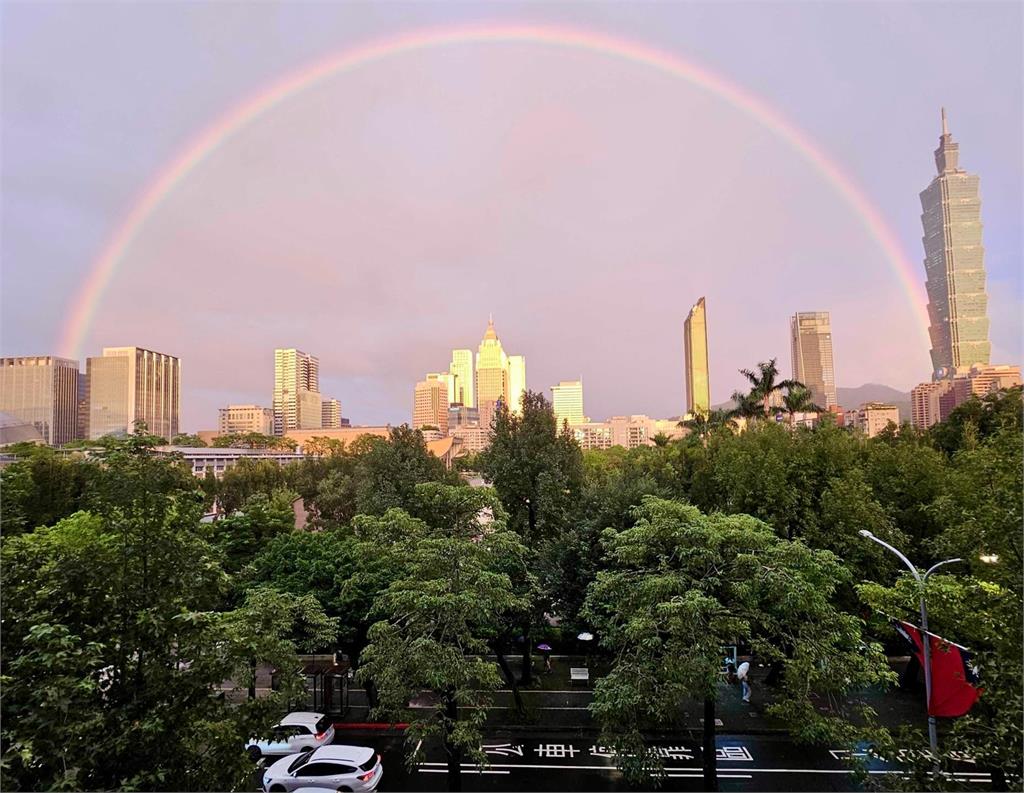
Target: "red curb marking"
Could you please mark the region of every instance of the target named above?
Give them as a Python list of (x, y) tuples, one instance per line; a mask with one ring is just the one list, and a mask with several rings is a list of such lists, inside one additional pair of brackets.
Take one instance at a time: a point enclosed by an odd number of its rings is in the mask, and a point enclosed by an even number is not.
[(337, 722), (333, 725), (336, 730), (352, 729), (375, 730), (397, 729), (403, 730), (408, 728), (408, 723), (397, 723), (393, 724), (385, 723), (361, 723), (355, 722), (349, 723), (341, 722)]

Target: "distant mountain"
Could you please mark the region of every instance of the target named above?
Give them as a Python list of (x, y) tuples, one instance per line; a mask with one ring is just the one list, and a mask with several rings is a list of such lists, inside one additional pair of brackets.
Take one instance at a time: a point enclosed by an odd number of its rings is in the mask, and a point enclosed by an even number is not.
[(909, 392), (903, 392), (885, 385), (870, 383), (856, 388), (837, 388), (837, 396), (839, 404), (845, 409), (854, 409), (866, 402), (881, 402), (894, 405), (900, 409), (900, 421), (910, 421), (911, 415), (911, 401)]

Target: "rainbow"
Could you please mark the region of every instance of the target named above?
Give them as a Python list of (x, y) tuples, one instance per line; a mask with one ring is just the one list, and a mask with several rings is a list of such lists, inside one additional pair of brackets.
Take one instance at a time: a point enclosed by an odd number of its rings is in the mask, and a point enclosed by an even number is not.
[(686, 81), (723, 100), (764, 126), (800, 154), (851, 208), (896, 271), (918, 317), (922, 340), (928, 323), (923, 285), (884, 218), (852, 179), (803, 132), (765, 102), (730, 81), (676, 55), (649, 46), (595, 32), (552, 26), (496, 24), (492, 25), (419, 30), (377, 40), (325, 58), (297, 70), (236, 105), (193, 138), (149, 183), (95, 260), (66, 318), (59, 343), (60, 354), (77, 359), (101, 299), (134, 239), (163, 201), (194, 169), (235, 134), (290, 97), (331, 76), (401, 54), (445, 46), (486, 43), (525, 43), (580, 50), (641, 64)]

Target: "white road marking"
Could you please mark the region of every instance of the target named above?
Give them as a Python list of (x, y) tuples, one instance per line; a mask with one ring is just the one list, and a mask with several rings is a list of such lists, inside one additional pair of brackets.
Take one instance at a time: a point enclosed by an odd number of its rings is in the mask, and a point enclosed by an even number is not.
[[(494, 774), (510, 775), (511, 771), (495, 770), (490, 770), (468, 769), (463, 768), (460, 773)], [(448, 773), (447, 768), (431, 769), (433, 768), (420, 768), (419, 771), (423, 773)]]

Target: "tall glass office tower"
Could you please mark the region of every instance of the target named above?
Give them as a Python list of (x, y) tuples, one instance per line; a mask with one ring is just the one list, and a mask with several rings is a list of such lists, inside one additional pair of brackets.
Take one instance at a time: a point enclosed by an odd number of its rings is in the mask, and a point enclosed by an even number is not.
[(934, 156), (938, 174), (921, 194), (923, 237), (933, 373), (933, 379), (940, 379), (968, 370), (973, 364), (990, 364), (989, 324), (985, 286), (984, 253), (980, 212), (979, 178), (958, 167), (959, 146), (949, 133), (944, 107), (942, 113), (942, 134)]

